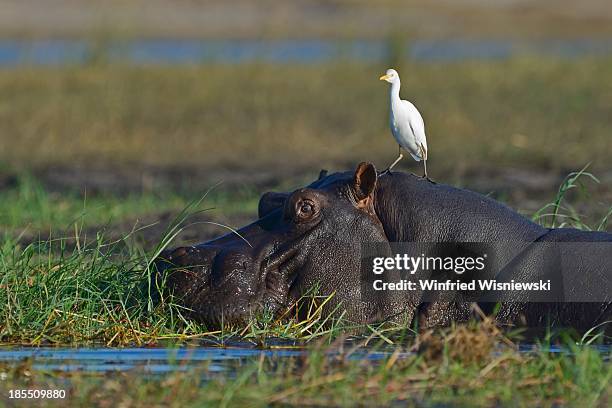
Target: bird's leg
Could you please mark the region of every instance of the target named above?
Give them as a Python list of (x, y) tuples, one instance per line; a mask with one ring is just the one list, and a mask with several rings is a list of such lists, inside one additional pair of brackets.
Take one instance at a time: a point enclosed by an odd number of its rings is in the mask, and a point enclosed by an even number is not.
[(427, 161), (425, 154), (424, 149), (421, 145), (420, 147), (421, 153), (423, 158), (424, 174), (422, 178), (424, 178), (431, 182), (435, 184), (437, 184), (437, 183), (428, 177), (427, 170), (426, 160)]
[(394, 166), (402, 159), (403, 159), (403, 155), (400, 151), (397, 159), (389, 166), (388, 170), (391, 171)]
[(401, 151), (401, 146), (398, 146), (398, 153), (399, 155), (397, 159), (386, 169), (379, 174), (381, 175), (387, 174), (391, 174), (391, 171), (394, 166), (403, 158), (403, 155)]

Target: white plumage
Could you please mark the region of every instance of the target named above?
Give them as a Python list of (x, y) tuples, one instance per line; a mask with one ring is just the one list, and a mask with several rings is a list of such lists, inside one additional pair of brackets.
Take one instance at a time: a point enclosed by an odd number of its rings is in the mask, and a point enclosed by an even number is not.
[(424, 168), (424, 177), (427, 177), (427, 169), (426, 165), (427, 157), (427, 144), (425, 132), (424, 122), (421, 115), (415, 106), (410, 102), (405, 100), (401, 100), (399, 95), (401, 83), (398, 73), (393, 69), (388, 69), (385, 75), (381, 76), (379, 80), (385, 80), (391, 84), (390, 91), (390, 125), (391, 131), (399, 146), (399, 157), (388, 167), (389, 172), (403, 157), (401, 150), (403, 148), (418, 162), (423, 160)]

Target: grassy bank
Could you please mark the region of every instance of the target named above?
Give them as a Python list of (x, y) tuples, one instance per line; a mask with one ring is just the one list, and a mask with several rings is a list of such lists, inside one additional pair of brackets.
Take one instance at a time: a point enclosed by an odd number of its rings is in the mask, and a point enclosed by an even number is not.
[[(396, 148), (387, 128), (387, 85), (377, 80), (385, 66), (341, 61), (307, 66), (256, 64), (165, 67), (106, 65), (0, 70), (0, 86), (3, 96), (0, 102), (0, 162), (12, 168), (39, 168), (48, 165), (99, 167), (118, 166), (134, 171), (142, 167), (194, 167), (212, 175), (221, 171), (243, 174), (273, 169), (277, 172), (296, 173), (299, 169), (349, 165), (368, 158), (383, 167), (394, 158)], [(505, 166), (537, 168), (574, 169), (592, 161), (594, 169), (608, 169), (612, 152), (610, 122), (612, 64), (609, 59), (544, 60), (527, 58), (507, 61), (424, 64), (405, 62), (399, 67), (402, 77), (402, 96), (415, 102), (425, 117), (430, 148), (431, 170), (434, 175), (463, 174), (466, 170)], [(407, 161), (402, 165), (411, 168), (416, 165)]]
[[(313, 345), (303, 357), (283, 358), (262, 355), (246, 363), (225, 364), (223, 373), (205, 363), (182, 372), (151, 376), (140, 370), (108, 376), (97, 376), (78, 373), (63, 374), (49, 370), (34, 370), (28, 360), (17, 366), (0, 366), (3, 380), (0, 387), (6, 398), (9, 389), (58, 389), (67, 391), (69, 405), (105, 405), (140, 406), (147, 404), (169, 406), (244, 406), (294, 405), (344, 406), (367, 405), (385, 406), (400, 404), (423, 406), (436, 406), (448, 404), (463, 406), (569, 406), (602, 407), (608, 405), (612, 390), (612, 367), (609, 362), (609, 355), (586, 346), (569, 345), (564, 353), (547, 352), (547, 346), (537, 347), (528, 352), (517, 352), (514, 344), (485, 323), (429, 333), (418, 338), (415, 342), (383, 347), (375, 340), (366, 350), (366, 356), (355, 358), (362, 350), (342, 346), (341, 342)], [(46, 400), (43, 405), (66, 406), (66, 400)], [(380, 350), (387, 351), (384, 356), (375, 357)], [(367, 353), (375, 359), (366, 359)]]
[[(206, 193), (205, 191), (185, 191), (164, 189), (144, 191), (112, 192), (90, 192), (85, 188), (79, 189), (78, 185), (71, 188), (51, 190), (40, 180), (26, 173), (16, 177), (13, 185), (0, 189), (0, 239), (17, 241), (21, 243), (44, 241), (48, 238), (74, 240), (78, 237), (82, 240), (95, 240), (98, 234), (104, 235), (106, 240), (122, 240), (127, 235), (149, 249), (159, 242), (165, 229), (175, 216), (191, 202)], [(231, 189), (212, 186), (206, 195), (206, 201), (190, 219), (192, 225), (179, 237), (196, 242), (225, 230), (214, 225), (200, 223), (206, 221), (233, 225), (234, 227), (255, 217), (259, 195), (254, 189), (235, 187)]]

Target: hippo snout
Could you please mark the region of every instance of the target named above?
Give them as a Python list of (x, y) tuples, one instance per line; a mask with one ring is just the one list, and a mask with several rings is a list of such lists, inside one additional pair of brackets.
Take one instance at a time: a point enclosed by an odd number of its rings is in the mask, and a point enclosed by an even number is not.
[(244, 320), (263, 305), (269, 303), (261, 291), (261, 281), (268, 269), (268, 262), (262, 262), (269, 250), (267, 245), (254, 249), (237, 241), (232, 243), (212, 243), (189, 247), (181, 247), (163, 252), (156, 262), (158, 277), (164, 282), (163, 289), (174, 295), (181, 304), (189, 305), (189, 314), (210, 325), (218, 326), (220, 322), (233, 323)]
[(156, 262), (159, 276), (164, 280), (163, 290), (173, 294), (177, 303), (188, 306), (187, 313), (210, 327), (218, 327), (224, 324), (236, 324), (245, 321), (264, 310), (274, 313), (290, 304), (289, 295), (291, 284), (303, 262), (297, 254), (298, 245), (284, 245), (278, 246), (274, 240), (261, 240), (257, 246), (246, 245), (242, 239), (233, 241), (225, 240), (189, 247), (181, 247), (163, 252)]
[(163, 251), (155, 262), (155, 267), (158, 282), (164, 282), (166, 288), (175, 293), (185, 294), (186, 295), (204, 291), (210, 284), (211, 274), (213, 269), (213, 265), (216, 255), (221, 252), (221, 248), (213, 247), (198, 247), (191, 246), (187, 247), (180, 247), (173, 249)]
[(209, 270), (215, 257), (221, 250), (221, 248), (214, 248), (188, 246), (190, 247), (180, 247), (162, 252), (156, 262), (158, 272), (162, 272), (171, 269), (175, 269), (183, 267), (188, 267), (193, 269), (197, 268)]
[(244, 274), (252, 273), (251, 268), (253, 263), (252, 260), (252, 256), (250, 256), (241, 251), (229, 249), (220, 251), (216, 254), (212, 263), (211, 274), (211, 285), (213, 288), (220, 287), (232, 279), (236, 279), (245, 278)]

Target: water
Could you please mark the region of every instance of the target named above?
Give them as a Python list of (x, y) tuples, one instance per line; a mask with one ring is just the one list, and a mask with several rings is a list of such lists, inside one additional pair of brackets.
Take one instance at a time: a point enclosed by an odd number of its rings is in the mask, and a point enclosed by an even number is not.
[[(306, 348), (288, 346), (285, 348), (259, 349), (243, 345), (239, 347), (212, 347), (208, 346), (169, 348), (100, 348), (4, 347), (0, 348), (0, 363), (17, 364), (29, 358), (33, 369), (50, 371), (96, 373), (138, 370), (138, 372), (150, 374), (161, 374), (200, 368), (205, 368), (205, 377), (223, 376), (234, 377), (246, 363), (259, 361), (263, 357), (277, 361), (299, 358), (310, 353)], [(390, 356), (395, 348), (372, 350), (364, 347), (355, 350), (347, 356), (351, 360), (367, 361), (373, 364)], [(566, 348), (552, 346), (546, 348), (528, 344), (520, 346), (519, 351), (525, 353), (537, 351), (546, 351), (552, 353), (572, 353)], [(604, 355), (609, 355), (611, 350), (610, 345), (599, 345), (597, 346), (587, 346), (597, 350)], [(327, 358), (334, 358), (341, 354), (337, 351), (328, 351)], [(398, 357), (403, 358), (410, 356), (411, 352), (401, 352)], [(352, 347), (344, 347), (345, 352)], [(352, 346), (349, 342), (345, 346)]]
[[(222, 348), (205, 346), (203, 347), (157, 348), (58, 348), (46, 347), (34, 348), (30, 347), (0, 348), (0, 363), (16, 364), (28, 359), (35, 370), (95, 373), (137, 370), (150, 374), (162, 374), (205, 367), (207, 373), (232, 376), (247, 363), (259, 361), (262, 357), (278, 361), (306, 356), (308, 351), (302, 348), (286, 348), (262, 349), (239, 347)], [(376, 362), (390, 355), (392, 351), (369, 351), (365, 349), (359, 349), (349, 355), (350, 360), (365, 360)], [(399, 358), (404, 358), (411, 353), (402, 353)], [(329, 352), (327, 356), (332, 357), (338, 352)]]
[[(26, 65), (49, 65), (80, 64), (100, 58), (112, 61), (119, 61), (136, 64), (191, 64), (217, 62), (224, 63), (240, 63), (258, 61), (277, 63), (316, 63), (340, 58), (373, 62), (385, 60), (389, 55), (388, 42), (379, 40), (332, 41), (324, 40), (202, 40), (168, 39), (117, 41), (98, 44), (82, 40), (57, 39), (53, 40), (0, 40), (0, 67), (10, 67)], [(588, 56), (612, 55), (612, 39), (545, 40), (533, 42), (523, 42), (508, 40), (451, 39), (447, 40), (413, 40), (405, 48), (405, 54), (415, 61), (453, 61), (473, 59), (503, 59), (518, 55), (545, 55), (566, 58), (577, 58)]]
[(76, 371), (93, 373), (98, 372), (125, 371), (137, 369), (149, 373), (160, 374), (177, 371), (184, 371), (201, 366), (207, 362), (207, 370), (211, 372), (232, 371), (236, 364), (258, 359), (263, 355), (269, 358), (288, 358), (301, 356), (304, 351), (288, 350), (265, 350), (210, 347), (169, 349), (165, 348), (125, 348), (121, 349), (99, 348), (19, 348), (0, 351), (0, 361), (11, 363), (16, 363), (25, 359), (31, 359), (33, 369), (72, 372)]

